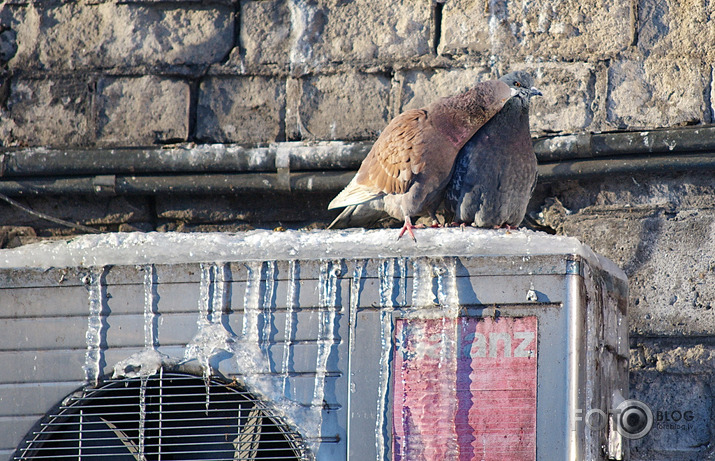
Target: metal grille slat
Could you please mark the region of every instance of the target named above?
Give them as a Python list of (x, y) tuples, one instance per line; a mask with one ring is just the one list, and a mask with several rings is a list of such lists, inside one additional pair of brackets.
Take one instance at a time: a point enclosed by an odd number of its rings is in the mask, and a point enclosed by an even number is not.
[(305, 460), (310, 459), (300, 435), (282, 422), (266, 403), (247, 392), (235, 383), (224, 383), (212, 378), (208, 383), (197, 376), (163, 372), (159, 375), (146, 378), (108, 380), (96, 388), (87, 388), (70, 396), (39, 424), (28, 436), (16, 453), (15, 460), (46, 459), (139, 459), (141, 454), (148, 461), (164, 459), (176, 459), (253, 460), (257, 459)]

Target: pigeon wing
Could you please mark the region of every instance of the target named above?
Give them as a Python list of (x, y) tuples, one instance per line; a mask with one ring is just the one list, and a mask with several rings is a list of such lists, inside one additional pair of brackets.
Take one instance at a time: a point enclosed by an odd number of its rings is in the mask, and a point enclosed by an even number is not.
[(415, 109), (404, 112), (391, 121), (375, 143), (363, 162), (357, 174), (348, 186), (330, 203), (329, 209), (359, 204), (386, 194), (403, 194), (410, 188), (415, 178), (424, 168), (423, 154), (425, 150), (425, 141), (430, 135), (430, 129), (427, 111), (420, 109)]

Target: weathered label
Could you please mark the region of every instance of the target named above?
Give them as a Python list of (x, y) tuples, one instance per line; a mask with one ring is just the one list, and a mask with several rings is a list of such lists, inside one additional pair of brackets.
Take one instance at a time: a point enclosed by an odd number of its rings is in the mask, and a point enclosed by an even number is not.
[(393, 434), (393, 460), (534, 460), (536, 443), (537, 317), (485, 319), (462, 317), (454, 319), (397, 319), (394, 363)]

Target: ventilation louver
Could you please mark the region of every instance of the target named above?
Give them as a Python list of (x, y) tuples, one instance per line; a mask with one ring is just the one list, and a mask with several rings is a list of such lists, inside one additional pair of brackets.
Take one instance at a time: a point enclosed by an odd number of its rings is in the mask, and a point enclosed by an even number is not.
[(300, 435), (281, 422), (261, 401), (234, 383), (228, 384), (212, 379), (207, 382), (193, 375), (161, 373), (153, 377), (107, 380), (98, 387), (80, 391), (67, 398), (55, 412), (49, 414), (38, 429), (30, 433), (14, 459), (56, 459), (167, 460), (300, 460), (307, 459)]

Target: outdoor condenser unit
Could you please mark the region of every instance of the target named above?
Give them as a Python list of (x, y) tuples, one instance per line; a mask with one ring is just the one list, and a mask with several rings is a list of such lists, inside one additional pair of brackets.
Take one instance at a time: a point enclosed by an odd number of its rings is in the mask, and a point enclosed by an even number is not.
[(161, 459), (480, 460), (576, 460), (625, 459), (626, 451), (616, 409), (627, 396), (627, 282), (621, 270), (574, 239), (523, 230), (428, 229), (417, 231), (417, 242), (397, 238), (395, 229), (370, 231), (252, 232), (237, 234), (107, 234), (25, 246), (0, 252), (0, 459)]

